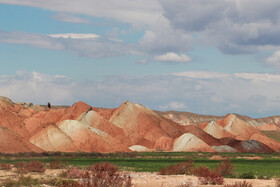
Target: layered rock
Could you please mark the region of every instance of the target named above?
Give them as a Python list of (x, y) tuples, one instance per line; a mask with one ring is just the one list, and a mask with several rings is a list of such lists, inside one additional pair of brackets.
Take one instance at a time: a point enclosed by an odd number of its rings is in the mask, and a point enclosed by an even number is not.
[(156, 112), (139, 104), (126, 101), (120, 107), (113, 109), (99, 108), (95, 108), (83, 102), (78, 102), (70, 107), (53, 107), (51, 110), (43, 106), (34, 105), (29, 103), (15, 103), (9, 99), (4, 97), (0, 97), (0, 152), (6, 152), (4, 153), (58, 151), (65, 152), (114, 152), (145, 151), (195, 151), (218, 152), (274, 152), (280, 150), (280, 143), (264, 135), (260, 130), (267, 131), (279, 132), (279, 117), (271, 117), (267, 119), (254, 119), (244, 116), (233, 114), (222, 116), (210, 116), (178, 112)]

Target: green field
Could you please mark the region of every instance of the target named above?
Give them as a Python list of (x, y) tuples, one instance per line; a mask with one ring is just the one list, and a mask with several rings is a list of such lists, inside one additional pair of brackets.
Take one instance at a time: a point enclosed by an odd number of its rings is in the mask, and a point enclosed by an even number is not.
[[(24, 161), (27, 162), (31, 160), (39, 160), (48, 163), (54, 159), (58, 159), (62, 161), (67, 161), (71, 165), (79, 167), (84, 167), (92, 165), (97, 162), (109, 162), (119, 166), (121, 170), (125, 170), (143, 172), (158, 172), (162, 168), (179, 162), (183, 162), (188, 160), (192, 158), (196, 166), (201, 165), (210, 167), (212, 170), (220, 161), (213, 160), (209, 160), (209, 158), (214, 155), (210, 153), (199, 153), (173, 152), (147, 152), (145, 153), (133, 153), (97, 154), (74, 153), (72, 154), (62, 153), (58, 155), (52, 154), (47, 156), (43, 156), (9, 155), (2, 155), (0, 158), (0, 162), (5, 163), (12, 163), (20, 161)], [(234, 166), (236, 175), (247, 172), (252, 172), (255, 176), (280, 177), (280, 154), (266, 154), (232, 153), (221, 153), (218, 155), (225, 157), (230, 157), (231, 162)], [(238, 157), (251, 157), (253, 156), (258, 156), (263, 158), (263, 160), (249, 160), (237, 158)]]

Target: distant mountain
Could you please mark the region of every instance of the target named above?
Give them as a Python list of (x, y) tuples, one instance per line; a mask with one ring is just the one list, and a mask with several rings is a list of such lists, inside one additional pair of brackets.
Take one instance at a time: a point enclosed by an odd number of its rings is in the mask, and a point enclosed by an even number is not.
[(142, 151), (192, 151), (215, 152), (279, 152), (280, 148), (280, 117), (276, 116), (259, 119), (254, 119), (249, 117), (236, 114), (229, 114), (225, 116), (220, 116), (202, 115), (185, 112), (168, 111), (164, 112), (154, 111), (137, 103), (133, 103), (126, 101), (117, 108), (113, 109), (103, 108), (95, 108), (83, 102), (78, 102), (71, 106), (52, 106), (50, 110), (45, 106), (35, 105), (28, 103), (16, 103), (5, 97), (0, 97), (0, 152), (7, 153), (30, 152), (51, 152), (55, 151), (68, 152), (119, 152)]

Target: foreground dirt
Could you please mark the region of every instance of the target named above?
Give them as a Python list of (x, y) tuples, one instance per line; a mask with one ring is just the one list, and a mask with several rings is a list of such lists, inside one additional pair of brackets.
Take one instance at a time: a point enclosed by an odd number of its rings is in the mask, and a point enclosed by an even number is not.
[[(123, 173), (131, 175), (133, 187), (172, 187), (187, 186), (187, 184), (190, 186), (195, 186), (199, 187), (204, 186), (224, 186), (222, 185), (200, 185), (197, 177), (188, 175), (158, 175), (157, 173), (145, 172), (125, 172)], [(275, 187), (277, 182), (273, 179), (268, 180), (252, 179), (229, 179), (225, 178), (224, 181), (224, 185), (230, 184), (234, 184), (236, 182), (245, 180), (253, 185), (253, 187)], [(34, 179), (46, 180), (50, 180), (55, 178), (59, 178), (59, 174), (64, 170), (58, 169), (53, 170), (47, 169), (43, 174), (37, 173), (30, 173), (25, 176), (30, 175)], [(0, 181), (4, 181), (5, 179), (12, 178), (17, 178), (18, 174), (14, 172), (14, 170), (7, 171), (3, 170), (0, 170)], [(39, 186), (51, 186), (43, 184)]]
[[(184, 175), (158, 175), (155, 173), (146, 173), (140, 172), (142, 173), (138, 173), (134, 172), (136, 173), (129, 173), (132, 178), (132, 182), (134, 187), (147, 187), (156, 186), (165, 187), (182, 186), (188, 184), (190, 184), (190, 186), (224, 186), (222, 185), (199, 185), (199, 183), (198, 178), (194, 176)], [(227, 179), (227, 177), (224, 181), (224, 185), (231, 184), (233, 184), (238, 181), (243, 181), (245, 180), (253, 185), (253, 187), (275, 187), (276, 183), (274, 179), (267, 180), (253, 179)]]

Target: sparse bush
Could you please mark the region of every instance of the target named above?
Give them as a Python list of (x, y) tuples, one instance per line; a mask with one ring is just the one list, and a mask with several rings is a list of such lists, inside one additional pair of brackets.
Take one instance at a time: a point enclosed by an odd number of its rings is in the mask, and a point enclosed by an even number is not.
[(92, 171), (94, 173), (106, 172), (107, 173), (110, 175), (112, 175), (117, 172), (117, 167), (114, 165), (108, 162), (103, 162), (105, 163), (98, 164), (98, 163), (90, 167), (88, 167), (88, 170)]
[(209, 168), (205, 166), (200, 166), (196, 168), (193, 170), (193, 175), (200, 177), (208, 176), (210, 173), (211, 172)]
[(24, 167), (26, 163), (24, 162), (15, 162), (14, 165), (15, 168), (23, 168)]
[(63, 162), (59, 160), (54, 159), (54, 160), (51, 161), (49, 165), (49, 168), (52, 169), (63, 169), (69, 166), (69, 163), (67, 162)]
[(213, 170), (217, 173), (223, 176), (223, 177), (232, 175), (234, 170), (233, 165), (231, 163), (229, 158), (227, 158), (227, 159), (219, 163), (219, 165)]
[(13, 180), (9, 178), (10, 179), (5, 180), (1, 185), (7, 187), (16, 187), (27, 186), (31, 186), (37, 184), (36, 180), (32, 179), (32, 177), (30, 176), (24, 177), (26, 176), (20, 176), (17, 180)]
[(194, 185), (191, 179), (190, 179), (186, 181), (185, 181), (181, 184), (176, 187), (193, 187)]
[(131, 179), (129, 175), (122, 174), (117, 171), (117, 167), (114, 165), (107, 162), (99, 164), (100, 163), (98, 163), (88, 169), (90, 170), (85, 172), (81, 185), (91, 187), (104, 187), (129, 187), (133, 184), (131, 184)]
[(83, 178), (85, 171), (77, 168), (70, 168), (72, 169), (68, 169), (66, 172), (66, 177), (68, 178), (75, 179), (79, 178)]
[(33, 161), (32, 161), (28, 163), (25, 164), (24, 169), (28, 171), (29, 172), (38, 172), (42, 173), (45, 172), (46, 168), (45, 170), (43, 163), (39, 161), (35, 160)]
[(121, 173), (117, 171), (117, 167), (114, 165), (107, 162), (105, 163), (98, 164), (100, 163), (98, 163), (92, 166), (87, 168), (87, 170), (83, 170), (75, 168), (69, 169), (65, 172), (63, 173), (65, 174), (67, 178), (78, 179), (78, 182), (71, 182), (67, 181), (60, 185), (58, 186), (63, 187), (69, 186), (76, 187), (130, 187), (131, 185), (131, 179), (129, 175), (121, 174)]
[(245, 173), (241, 173), (239, 176), (239, 178), (244, 179), (254, 179), (255, 177), (255, 175), (251, 172), (243, 172)]
[(280, 187), (280, 178), (275, 178), (275, 185), (276, 187)]
[(214, 185), (219, 184), (217, 185), (222, 185), (224, 181), (223, 177), (219, 174), (215, 173), (214, 171), (210, 171), (210, 172), (207, 176), (199, 177), (199, 181), (202, 185), (206, 185), (210, 184)]
[(159, 172), (160, 175), (171, 175), (186, 174), (190, 174), (192, 173), (193, 163), (194, 165), (193, 160), (189, 160), (189, 161), (178, 163), (175, 165), (171, 165), (167, 167), (161, 169)]
[(68, 180), (66, 181), (62, 181), (62, 184), (58, 185), (58, 187), (87, 187), (85, 186), (84, 186), (76, 181)]
[(0, 170), (10, 170), (11, 169), (11, 165), (7, 163), (0, 163)]
[(234, 184), (230, 184), (224, 186), (226, 187), (253, 187), (253, 185), (252, 184), (247, 182), (248, 181), (244, 181), (242, 182), (235, 182)]
[(199, 177), (199, 181), (202, 185), (213, 184), (223, 184), (224, 180), (222, 175), (219, 173), (214, 172), (216, 171), (211, 171), (208, 167), (204, 166), (200, 166), (200, 167), (194, 169), (193, 172), (194, 175)]

